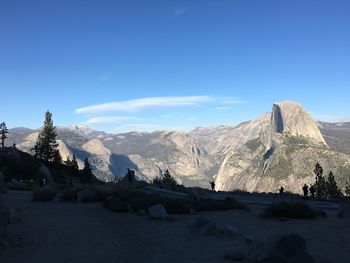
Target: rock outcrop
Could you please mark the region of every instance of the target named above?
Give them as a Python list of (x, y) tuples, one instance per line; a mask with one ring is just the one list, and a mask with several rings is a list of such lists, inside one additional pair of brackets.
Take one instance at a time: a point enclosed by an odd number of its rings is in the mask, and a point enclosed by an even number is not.
[(316, 121), (305, 111), (301, 105), (296, 102), (288, 101), (286, 102), (274, 103), (272, 111), (272, 118), (271, 122), (272, 132), (279, 133), (286, 133), (290, 135), (300, 137), (304, 137), (314, 142), (315, 143), (319, 143), (323, 145), (327, 145), (327, 144), (321, 133), (318, 125)]

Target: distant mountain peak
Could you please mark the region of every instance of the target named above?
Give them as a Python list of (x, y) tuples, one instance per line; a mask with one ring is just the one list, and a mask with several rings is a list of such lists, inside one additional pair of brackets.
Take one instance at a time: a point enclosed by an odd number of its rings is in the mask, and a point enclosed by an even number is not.
[(302, 106), (298, 102), (292, 101), (284, 101), (273, 104), (271, 122), (272, 130), (277, 133), (288, 133), (295, 136), (301, 136), (309, 139), (316, 143), (320, 143), (324, 145), (328, 145), (327, 144), (320, 131), (318, 124)]

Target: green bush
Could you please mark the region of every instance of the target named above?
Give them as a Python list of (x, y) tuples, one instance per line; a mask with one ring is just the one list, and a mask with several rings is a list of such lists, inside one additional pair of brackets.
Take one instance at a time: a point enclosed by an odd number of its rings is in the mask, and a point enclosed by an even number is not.
[(285, 202), (281, 202), (270, 205), (262, 212), (261, 217), (264, 218), (300, 218), (311, 219), (315, 218), (318, 214), (317, 212), (310, 208), (310, 206), (303, 202), (295, 202), (287, 201)]

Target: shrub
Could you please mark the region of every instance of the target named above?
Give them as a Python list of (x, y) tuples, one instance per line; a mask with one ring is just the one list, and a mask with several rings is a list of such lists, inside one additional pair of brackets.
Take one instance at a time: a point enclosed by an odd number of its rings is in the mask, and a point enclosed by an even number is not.
[(115, 211), (122, 210), (120, 211), (125, 211), (125, 207), (129, 208), (136, 212), (141, 209), (147, 210), (150, 207), (156, 204), (161, 204), (164, 206), (168, 213), (175, 214), (183, 214), (190, 213), (192, 210), (197, 211), (210, 211), (221, 210), (236, 209), (249, 210), (246, 206), (240, 203), (233, 199), (219, 200), (194, 200), (178, 198), (172, 198), (161, 195), (155, 194), (148, 194), (138, 191), (133, 191), (126, 189), (120, 188), (116, 193), (115, 191), (113, 198), (105, 201), (104, 206), (108, 207)]
[(278, 202), (280, 203), (275, 203), (269, 206), (262, 212), (261, 217), (266, 218), (282, 218), (280, 217), (289, 218), (301, 218), (310, 219), (314, 218), (318, 215), (317, 212), (310, 208), (310, 206), (303, 202)]
[(32, 194), (32, 200), (35, 201), (51, 201), (56, 194), (59, 193), (59, 189), (51, 185), (47, 185), (41, 188), (34, 188)]

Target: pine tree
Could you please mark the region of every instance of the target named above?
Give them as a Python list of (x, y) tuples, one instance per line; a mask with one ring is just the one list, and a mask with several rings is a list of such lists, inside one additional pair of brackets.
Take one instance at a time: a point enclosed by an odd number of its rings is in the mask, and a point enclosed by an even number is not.
[(34, 157), (42, 160), (48, 163), (60, 164), (62, 161), (58, 148), (58, 144), (56, 140), (57, 134), (55, 130), (57, 128), (53, 125), (52, 114), (48, 110), (45, 114), (44, 126), (42, 130), (39, 134), (36, 144), (33, 149), (34, 151)]
[(176, 185), (177, 183), (175, 179), (173, 178), (168, 170), (166, 170), (162, 179), (162, 183), (165, 184), (171, 184)]
[(6, 133), (8, 133), (8, 130), (6, 126), (5, 122), (2, 122), (0, 125), (0, 135), (2, 148), (4, 148), (4, 142), (6, 138), (7, 138)]
[(325, 179), (323, 176), (323, 170), (322, 166), (318, 163), (316, 163), (315, 167), (314, 172), (316, 175), (316, 181), (314, 185), (316, 197), (321, 198), (327, 198), (327, 184)]
[(75, 156), (73, 153), (73, 155), (71, 163), (71, 167), (75, 170), (73, 171), (78, 171), (79, 169), (77, 161)]
[(92, 172), (92, 169), (90, 164), (88, 158), (85, 158), (84, 165), (84, 167), (82, 171), (82, 175), (83, 177), (81, 181), (85, 183), (87, 182), (91, 182), (93, 176)]
[(69, 156), (67, 156), (67, 160), (63, 163), (66, 163), (64, 164), (71, 168), (75, 171), (78, 171), (79, 167), (78, 169), (78, 164), (75, 156), (74, 154), (71, 160)]
[(338, 198), (342, 196), (341, 189), (340, 191), (339, 187), (338, 187), (333, 174), (334, 173), (330, 172), (329, 173), (326, 184), (327, 186), (327, 196), (330, 198)]

